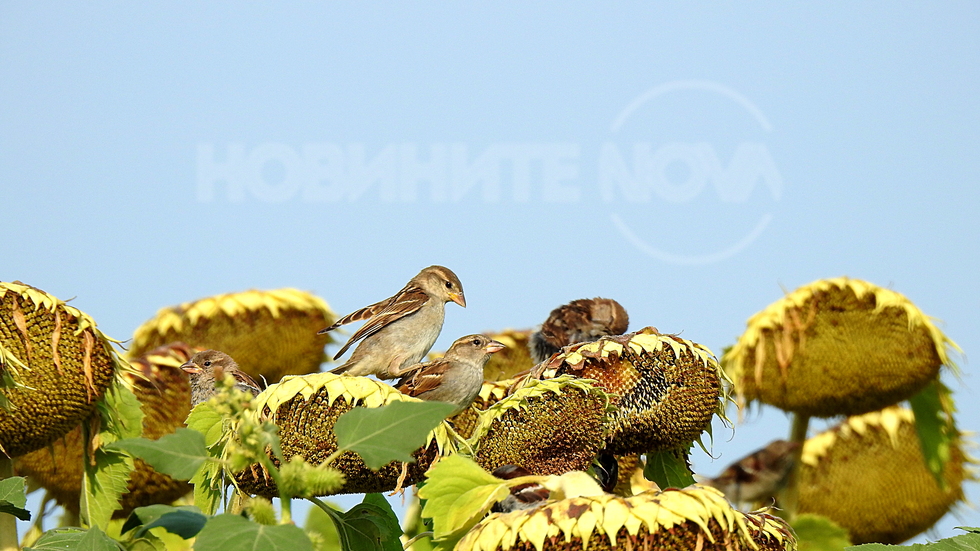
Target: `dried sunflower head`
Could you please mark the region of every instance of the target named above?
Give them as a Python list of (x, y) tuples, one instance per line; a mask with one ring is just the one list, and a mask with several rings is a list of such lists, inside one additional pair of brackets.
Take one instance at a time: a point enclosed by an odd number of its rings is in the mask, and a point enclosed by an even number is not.
[[(253, 408), (260, 419), (270, 421), (279, 427), (279, 436), (283, 457), (290, 458), (298, 455), (311, 465), (320, 465), (337, 450), (337, 440), (333, 427), (340, 416), (355, 407), (379, 407), (399, 400), (417, 401), (374, 379), (325, 373), (287, 377), (280, 383), (272, 385), (253, 400)], [(344, 486), (332, 493), (373, 493), (393, 490), (397, 487), (402, 470), (402, 463), (392, 462), (375, 472), (367, 468), (360, 456), (353, 452), (344, 452), (330, 465), (343, 473), (345, 480)], [(416, 461), (407, 465), (407, 476), (402, 482), (407, 486), (420, 479), (433, 460), (441, 454), (455, 452), (455, 443), (444, 424), (439, 426), (431, 433), (429, 445), (416, 451), (413, 455)], [(279, 495), (272, 480), (260, 467), (251, 467), (235, 474), (236, 484), (243, 492), (270, 497)]]
[(318, 331), (332, 324), (337, 316), (321, 298), (296, 289), (285, 288), (271, 291), (250, 291), (219, 295), (161, 309), (154, 318), (146, 322), (136, 330), (128, 357), (137, 357), (156, 347), (174, 342), (182, 342), (199, 348), (220, 350), (234, 358), (242, 370), (257, 378), (262, 377), (274, 383), (284, 375), (314, 373), (326, 359), (324, 345), (333, 342), (330, 334), (318, 335)]
[(64, 435), (91, 414), (116, 373), (128, 369), (113, 347), (113, 342), (99, 331), (91, 318), (77, 309), (38, 289), (19, 283), (0, 283), (0, 452), (13, 457), (42, 448)]
[(608, 419), (613, 410), (608, 395), (587, 380), (566, 376), (547, 381), (531, 380), (522, 388), (495, 403), (482, 413), (480, 422), (470, 440), (476, 452), (474, 460), (490, 472), (503, 465), (518, 465), (535, 474), (560, 474), (570, 471), (587, 469), (604, 445)]
[(875, 542), (897, 544), (925, 531), (947, 513), (951, 507), (964, 499), (962, 484), (965, 479), (974, 479), (969, 459), (964, 450), (962, 437), (955, 438), (943, 475), (945, 488), (941, 487), (926, 465), (916, 431), (913, 413), (909, 409), (893, 406), (882, 410), (848, 418), (837, 426), (807, 440), (804, 444), (800, 477), (799, 512), (820, 514), (833, 520), (848, 531), (854, 544)]
[(959, 349), (928, 318), (903, 295), (860, 280), (838, 278), (817, 281), (796, 290), (750, 318), (747, 329), (735, 345), (723, 355), (722, 362), (733, 381), (741, 404), (757, 400), (793, 412), (813, 416), (857, 415), (880, 409), (911, 397), (936, 377), (941, 365), (954, 366), (949, 357), (950, 349)]
[(722, 388), (723, 374), (712, 352), (700, 345), (673, 335), (661, 334), (649, 327), (636, 332), (618, 336), (603, 337), (594, 342), (571, 345), (536, 369), (536, 374), (545, 380), (565, 373), (595, 380), (597, 385), (613, 395), (613, 402), (618, 408), (611, 421), (608, 448), (611, 453), (625, 454), (673, 449), (690, 444), (708, 429), (713, 415), (718, 414), (723, 418), (727, 397)]

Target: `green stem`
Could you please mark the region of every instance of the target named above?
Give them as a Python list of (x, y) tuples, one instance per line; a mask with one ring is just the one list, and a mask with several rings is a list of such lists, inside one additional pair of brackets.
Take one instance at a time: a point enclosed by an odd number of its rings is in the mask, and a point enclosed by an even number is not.
[(291, 499), (288, 497), (280, 497), (281, 504), (281, 508), (282, 512), (281, 517), (280, 524), (293, 524), (291, 513)]
[[(284, 491), (281, 474), (271, 459), (267, 456), (263, 456), (260, 461), (263, 466), (269, 473), (275, 483), (280, 495), (281, 513), (280, 524), (293, 524), (291, 512), (291, 499), (293, 496), (289, 495)], [(280, 464), (285, 463), (280, 457)]]
[(335, 510), (319, 499), (315, 497), (308, 497), (306, 499), (314, 504), (325, 512), (329, 515), (335, 514), (336, 512)]
[(426, 531), (416, 535), (410, 539), (403, 545), (403, 549), (406, 550), (410, 549), (416, 542), (423, 538), (428, 537), (432, 537), (434, 533), (433, 531)]
[[(5, 513), (0, 513), (0, 551), (18, 551), (19, 545), (17, 530), (17, 519), (12, 515)], [(7, 479), (13, 475), (12, 460), (4, 454), (0, 452), (0, 480)]]
[(793, 450), (793, 462), (780, 503), (784, 518), (791, 523), (797, 514), (799, 495), (799, 475), (801, 468), (802, 449), (807, 437), (810, 416), (793, 413), (790, 441), (799, 445)]

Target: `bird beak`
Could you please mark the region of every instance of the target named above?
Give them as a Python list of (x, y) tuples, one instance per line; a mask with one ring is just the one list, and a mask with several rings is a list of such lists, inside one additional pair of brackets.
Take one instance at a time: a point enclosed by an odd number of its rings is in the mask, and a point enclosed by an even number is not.
[(188, 361), (180, 366), (182, 370), (190, 374), (196, 374), (202, 371), (198, 365), (192, 361)]
[(465, 298), (462, 293), (450, 292), (449, 295), (450, 300), (465, 308), (466, 306)]
[(486, 352), (491, 354), (504, 349), (508, 347), (497, 341), (492, 341), (486, 345), (484, 349)]

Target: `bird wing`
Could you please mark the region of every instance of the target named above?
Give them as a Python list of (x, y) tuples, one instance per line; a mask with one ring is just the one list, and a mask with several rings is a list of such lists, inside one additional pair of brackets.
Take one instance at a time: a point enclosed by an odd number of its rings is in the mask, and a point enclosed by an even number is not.
[(441, 383), (452, 362), (443, 359), (435, 360), (435, 361), (419, 364), (410, 375), (404, 377), (398, 382), (397, 387), (399, 391), (410, 396), (415, 397), (438, 387)]
[(238, 385), (249, 387), (250, 389), (254, 390), (253, 394), (257, 394), (261, 392), (261, 388), (257, 382), (245, 372), (236, 369), (231, 371), (233, 378)]
[(397, 297), (396, 295), (355, 311), (339, 319), (332, 325), (319, 331), (318, 334), (323, 334), (347, 324), (368, 319), (380, 312), (385, 306)]
[(335, 360), (341, 356), (355, 343), (376, 333), (386, 326), (418, 311), (430, 297), (420, 288), (413, 285), (408, 285), (391, 298), (370, 306), (351, 314), (334, 324), (335, 326), (356, 315), (356, 320), (369, 319), (366, 323), (358, 329), (334, 357)]

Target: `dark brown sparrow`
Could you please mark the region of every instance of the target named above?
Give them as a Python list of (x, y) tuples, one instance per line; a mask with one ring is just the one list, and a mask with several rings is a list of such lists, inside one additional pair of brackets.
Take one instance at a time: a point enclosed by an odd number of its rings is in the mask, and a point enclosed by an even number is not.
[(333, 358), (338, 359), (356, 342), (363, 339), (347, 362), (329, 372), (337, 374), (345, 373), (357, 376), (374, 375), (381, 379), (397, 378), (404, 373), (404, 368), (414, 365), (421, 361), (431, 348), (440, 334), (444, 321), (445, 303), (451, 301), (465, 307), (465, 299), (460, 281), (452, 271), (442, 266), (430, 266), (411, 279), (407, 285), (394, 296), (356, 311), (340, 319), (331, 326), (318, 332), (322, 334), (352, 322), (367, 320), (352, 336)]
[(230, 374), (236, 382), (233, 388), (256, 395), (261, 391), (258, 384), (247, 374), (240, 370), (236, 362), (229, 356), (221, 351), (213, 350), (205, 350), (195, 354), (185, 363), (180, 366), (190, 377), (192, 407), (211, 398), (216, 393), (215, 381), (224, 377), (225, 374)]
[(729, 466), (717, 477), (704, 482), (720, 490), (735, 504), (747, 503), (752, 504), (772, 500), (784, 486), (788, 475), (793, 464), (794, 452), (798, 444), (782, 440), (775, 440), (766, 446), (742, 458)]
[(429, 362), (421, 363), (407, 369), (405, 375), (394, 385), (401, 393), (429, 401), (438, 401), (451, 403), (457, 406), (456, 413), (470, 406), (480, 391), (484, 382), (483, 369), (492, 354), (505, 348), (504, 345), (483, 335), (469, 335), (456, 340), (442, 358)]
[(529, 344), (532, 360), (537, 364), (549, 358), (563, 347), (574, 343), (596, 341), (602, 336), (620, 335), (626, 332), (629, 322), (627, 312), (617, 301), (605, 298), (579, 299), (554, 309), (540, 328), (531, 335)]
[[(550, 491), (539, 483), (527, 483), (510, 488), (510, 494), (502, 500), (492, 506), (491, 512), (508, 513), (513, 511), (533, 509), (542, 506), (550, 496)], [(492, 471), (493, 476), (506, 480), (532, 475), (531, 473), (522, 467), (514, 465), (504, 465)]]

